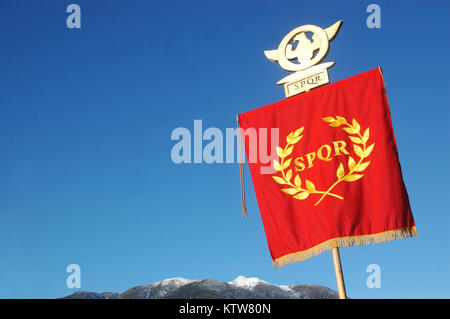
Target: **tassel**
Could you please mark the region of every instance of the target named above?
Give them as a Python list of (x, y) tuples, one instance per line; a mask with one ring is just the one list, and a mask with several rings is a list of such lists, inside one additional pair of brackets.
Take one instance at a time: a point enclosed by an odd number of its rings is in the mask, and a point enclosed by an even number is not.
[(244, 218), (247, 218), (247, 211), (245, 205), (245, 195), (244, 174), (244, 165), (243, 160), (242, 143), (242, 139), (241, 130), (239, 124), (239, 120), (238, 113), (236, 117), (237, 119), (238, 140), (239, 146), (239, 155), (240, 173), (241, 193), (242, 214)]

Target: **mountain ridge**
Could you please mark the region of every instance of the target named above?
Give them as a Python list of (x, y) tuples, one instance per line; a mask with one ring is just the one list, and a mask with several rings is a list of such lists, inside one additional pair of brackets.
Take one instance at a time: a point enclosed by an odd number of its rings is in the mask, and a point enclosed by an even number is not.
[(248, 278), (243, 276), (239, 276), (233, 280), (228, 282), (223, 282), (212, 279), (194, 280), (183, 278), (169, 278), (150, 284), (133, 287), (121, 293), (107, 292), (100, 293), (84, 291), (79, 291), (60, 299), (338, 299), (338, 292), (323, 286), (310, 284), (288, 285), (283, 285), (279, 286), (254, 277)]

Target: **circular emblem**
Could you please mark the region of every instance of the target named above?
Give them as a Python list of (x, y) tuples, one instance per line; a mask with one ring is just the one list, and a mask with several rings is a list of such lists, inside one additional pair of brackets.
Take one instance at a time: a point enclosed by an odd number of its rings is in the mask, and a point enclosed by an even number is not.
[[(280, 43), (280, 44), (277, 50), (278, 60), (281, 67), (289, 71), (301, 71), (321, 62), (327, 55), (329, 48), (329, 42), (328, 37), (324, 29), (314, 25), (304, 25), (294, 29), (287, 34)], [(292, 44), (289, 43), (293, 40), (298, 42), (296, 49), (292, 51)], [(312, 41), (305, 36), (309, 32), (313, 34)], [(299, 63), (294, 63), (289, 60), (298, 59)]]

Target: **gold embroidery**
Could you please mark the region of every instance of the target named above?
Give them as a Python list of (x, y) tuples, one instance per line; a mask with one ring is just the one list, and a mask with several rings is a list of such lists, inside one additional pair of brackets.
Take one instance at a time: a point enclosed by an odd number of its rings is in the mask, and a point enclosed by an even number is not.
[(281, 162), (274, 160), (273, 165), (274, 169), (281, 172), (282, 177), (276, 176), (271, 176), (278, 184), (291, 186), (289, 188), (285, 188), (280, 190), (299, 200), (304, 200), (311, 194), (321, 194), (328, 195), (343, 199), (341, 196), (334, 194), (329, 191), (325, 193), (325, 192), (317, 190), (313, 182), (306, 180), (306, 188), (302, 188), (302, 182), (300, 176), (297, 174), (294, 179), (294, 183), (291, 182), (293, 174), (290, 168), (286, 173), (285, 170), (290, 166), (292, 159), (287, 157), (292, 153), (295, 144), (299, 142), (303, 137), (302, 133), (305, 127), (301, 127), (295, 131), (289, 133), (286, 139), (287, 144), (283, 150), (279, 145), (276, 149)]
[[(361, 135), (361, 128), (358, 122), (354, 118), (350, 125), (345, 118), (337, 115), (336, 118), (330, 117), (322, 118), (332, 127), (339, 127), (344, 124), (343, 130), (349, 134), (349, 139), (354, 143), (353, 147), (355, 154), (360, 158), (357, 163), (346, 149), (346, 143), (343, 141), (337, 141), (333, 142), (335, 155), (349, 155), (348, 164), (349, 173), (345, 173), (344, 165), (340, 162), (336, 172), (337, 180), (325, 191), (317, 190), (313, 182), (306, 180), (306, 188), (302, 187), (302, 182), (300, 177), (297, 173), (292, 184), (292, 180), (293, 174), (292, 169), (287, 170), (291, 164), (292, 159), (288, 158), (291, 154), (295, 145), (302, 139), (304, 126), (288, 134), (286, 138), (287, 144), (284, 149), (278, 146), (276, 149), (281, 162), (274, 160), (273, 165), (275, 170), (281, 172), (282, 176), (271, 176), (278, 184), (291, 186), (280, 190), (299, 200), (303, 200), (309, 197), (310, 194), (323, 194), (314, 206), (318, 205), (327, 195), (341, 199), (344, 197), (330, 192), (342, 181), (351, 182), (361, 179), (364, 175), (359, 173), (364, 171), (369, 165), (371, 161), (363, 162), (370, 154), (374, 147), (374, 143), (367, 147), (366, 145), (370, 135), (368, 127)], [(327, 145), (323, 145), (318, 151), (317, 157), (322, 160), (331, 161), (331, 147)], [(299, 157), (294, 160), (294, 165), (301, 165), (299, 170), (296, 166), (294, 171), (303, 171), (305, 167), (303, 161), (303, 157)], [(313, 165), (313, 161), (316, 156), (315, 152), (306, 154), (309, 169)], [(326, 146), (327, 154), (327, 158), (323, 156), (322, 151)]]
[[(294, 159), (294, 165), (299, 167), (295, 167), (295, 171), (303, 171), (305, 168), (308, 169), (314, 166), (314, 161), (316, 158), (322, 161), (328, 162), (332, 160), (333, 154), (332, 148), (329, 144), (324, 144), (315, 152), (311, 152), (305, 155), (306, 161), (308, 165), (307, 168), (303, 156), (298, 157)], [(332, 143), (335, 145), (334, 150), (334, 156), (340, 156), (350, 154), (345, 150), (346, 143), (343, 141), (334, 141)], [(326, 156), (323, 155), (325, 149)]]
[[(344, 117), (336, 116), (336, 119), (329, 117), (323, 118), (324, 121), (328, 123), (332, 127), (338, 127), (344, 124), (343, 130), (349, 134), (349, 139), (355, 144), (353, 145), (355, 154), (360, 158), (356, 164), (355, 160), (349, 155), (348, 164), (349, 171), (346, 175), (342, 161), (339, 165), (336, 174), (338, 179), (322, 196), (315, 204), (314, 206), (318, 205), (322, 201), (329, 191), (330, 191), (338, 184), (343, 181), (350, 182), (358, 180), (364, 176), (363, 174), (355, 174), (365, 170), (370, 165), (370, 161), (363, 163), (363, 160), (370, 155), (374, 147), (375, 143), (374, 143), (367, 147), (365, 147), (370, 135), (368, 127), (361, 136), (361, 129), (359, 123), (353, 118), (351, 126)], [(362, 149), (359, 145), (358, 144), (362, 145)], [(356, 136), (350, 136), (352, 135), (358, 135)]]

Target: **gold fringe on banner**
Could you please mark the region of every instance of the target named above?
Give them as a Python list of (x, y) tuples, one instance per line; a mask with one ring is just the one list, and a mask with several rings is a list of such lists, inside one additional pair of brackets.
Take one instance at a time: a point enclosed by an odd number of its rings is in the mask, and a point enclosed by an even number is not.
[(239, 124), (239, 119), (238, 114), (236, 114), (237, 122), (238, 137), (239, 151), (240, 172), (241, 193), (241, 196), (242, 214), (245, 219), (247, 216), (247, 211), (245, 205), (245, 195), (244, 174), (244, 165), (243, 160), (242, 143), (242, 139), (241, 130)]
[(419, 236), (415, 226), (411, 227), (397, 229), (374, 234), (355, 236), (351, 236), (335, 238), (326, 241), (306, 250), (286, 255), (277, 259), (273, 260), (273, 268), (279, 268), (285, 265), (308, 259), (314, 256), (337, 247), (343, 247), (365, 245), (376, 243), (380, 243), (403, 238)]

